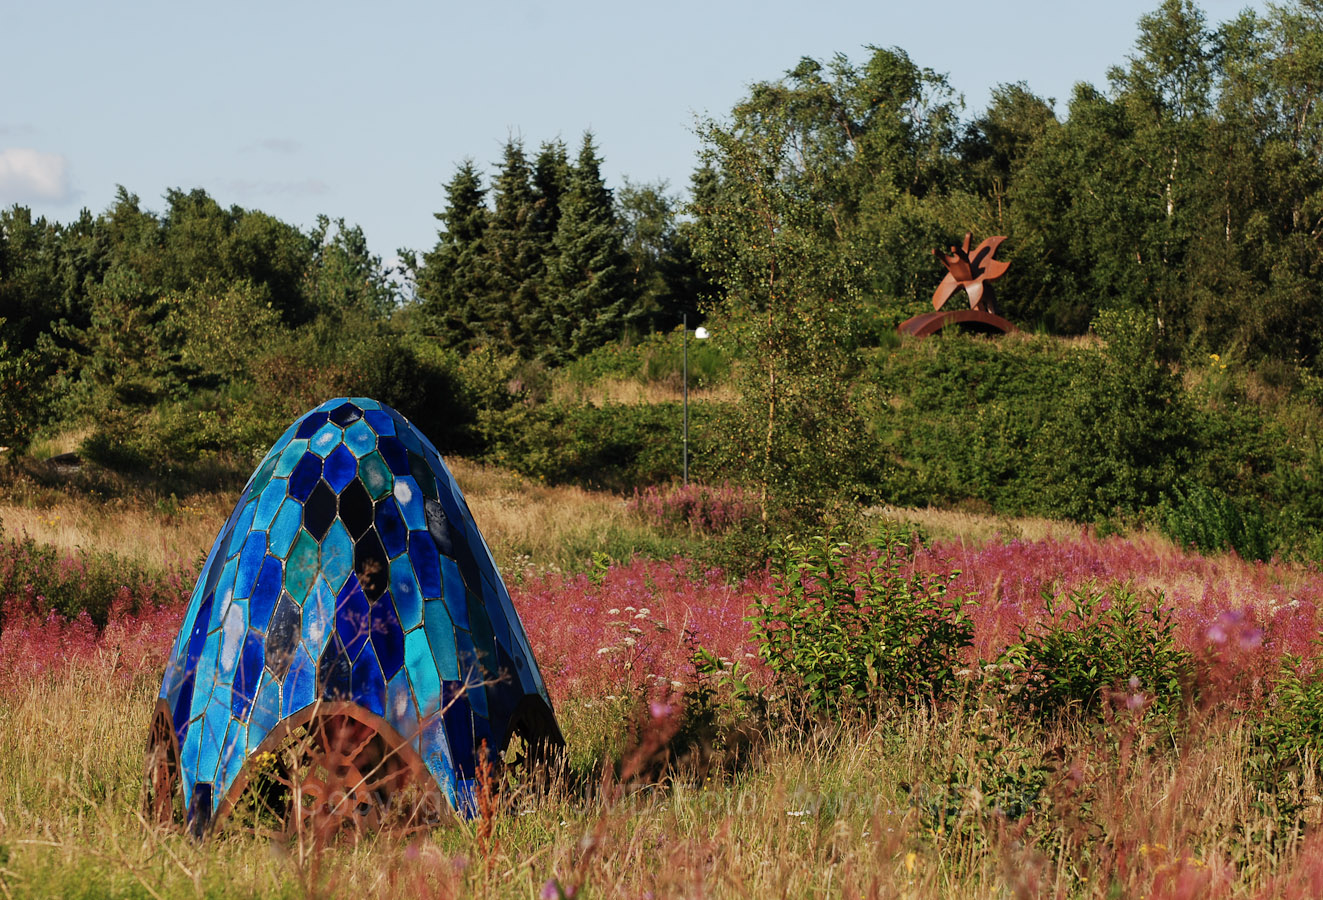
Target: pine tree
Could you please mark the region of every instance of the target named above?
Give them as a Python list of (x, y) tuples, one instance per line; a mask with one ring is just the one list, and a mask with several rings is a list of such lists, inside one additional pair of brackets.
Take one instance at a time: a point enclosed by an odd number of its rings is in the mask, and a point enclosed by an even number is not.
[(623, 250), (621, 232), (615, 216), (612, 192), (605, 186), (591, 132), (584, 136), (579, 158), (570, 178), (569, 189), (560, 201), (560, 221), (553, 241), (556, 257), (548, 279), (552, 294), (549, 306), (551, 341), (546, 353), (558, 361), (575, 358), (621, 335), (629, 308), (626, 279), (628, 263)]
[(474, 340), (480, 328), (476, 310), (487, 290), (485, 239), (490, 213), (485, 204), (485, 190), (472, 160), (465, 160), (446, 187), (447, 204), (444, 212), (435, 214), (444, 226), (432, 251), (424, 255), (422, 268), (418, 276), (418, 291), (427, 328), (449, 345), (467, 348)]
[(503, 165), (494, 184), (494, 211), (487, 234), (486, 247), (490, 265), (491, 280), (480, 312), (486, 339), (501, 351), (526, 350), (531, 345), (522, 332), (522, 324), (530, 318), (538, 307), (538, 289), (542, 274), (542, 254), (532, 231), (535, 198), (531, 182), (532, 174), (520, 140), (512, 139), (505, 144)]

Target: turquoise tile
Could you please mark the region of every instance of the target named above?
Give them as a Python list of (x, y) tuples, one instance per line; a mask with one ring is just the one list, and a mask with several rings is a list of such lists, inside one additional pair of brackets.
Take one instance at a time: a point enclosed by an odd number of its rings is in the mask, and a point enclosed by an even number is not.
[(365, 420), (360, 419), (345, 429), (344, 443), (356, 457), (361, 458), (376, 448), (377, 434)]
[(301, 504), (291, 498), (285, 498), (269, 530), (269, 551), (272, 555), (282, 559), (286, 558), (297, 535), (302, 521), (303, 510)]
[(296, 604), (302, 605), (320, 571), (320, 553), (317, 542), (305, 529), (299, 529), (298, 536), (290, 553), (285, 567), (284, 586)]
[(432, 650), (426, 634), (420, 627), (405, 636), (405, 665), (423, 716), (434, 715), (440, 711), (441, 684)]
[(238, 721), (232, 720), (223, 746), (221, 763), (218, 780), (218, 798), (226, 792), (235, 782), (247, 758), (247, 727)]
[(303, 605), (302, 622), (302, 639), (311, 653), (319, 657), (334, 626), (336, 594), (329, 587), (324, 579), (318, 578), (307, 600)]
[(312, 437), (309, 441), (309, 449), (324, 460), (335, 448), (341, 444), (343, 437), (343, 430), (336, 425), (327, 421)]
[(338, 592), (353, 569), (354, 557), (354, 544), (341, 520), (338, 518), (333, 521), (321, 544), (321, 569), (329, 585)]
[(456, 632), (448, 617), (443, 614), (433, 614), (429, 612), (425, 617), (424, 630), (431, 646), (435, 666), (440, 678), (449, 681), (459, 681), (459, 667), (457, 659)]
[(410, 560), (407, 556), (403, 556), (390, 563), (391, 577), (391, 593), (394, 600), (402, 630), (408, 631), (421, 624), (423, 602)]
[(253, 529), (265, 531), (269, 530), (270, 526), (287, 495), (287, 479), (279, 478), (273, 478), (267, 485), (260, 495), (254, 517), (253, 524)]
[(285, 478), (289, 476), (307, 448), (309, 442), (305, 439), (298, 439), (290, 442), (281, 453), (273, 473), (275, 477)]

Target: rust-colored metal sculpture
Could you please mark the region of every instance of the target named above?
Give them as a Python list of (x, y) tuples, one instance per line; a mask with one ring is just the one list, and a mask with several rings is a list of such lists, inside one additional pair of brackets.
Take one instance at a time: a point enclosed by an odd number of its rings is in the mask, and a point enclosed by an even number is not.
[(971, 309), (996, 315), (997, 311), (992, 286), (989, 282), (1003, 275), (1008, 267), (1008, 263), (993, 259), (996, 250), (1006, 238), (1002, 236), (994, 236), (986, 239), (970, 254), (972, 233), (966, 232), (961, 248), (951, 247), (951, 256), (945, 256), (935, 249), (931, 252), (940, 259), (949, 272), (935, 290), (932, 302), (935, 311), (940, 311), (950, 297), (963, 287), (968, 295)]
[[(1006, 236), (993, 236), (986, 239), (971, 253), (972, 233), (967, 232), (960, 247), (951, 246), (949, 256), (937, 250), (932, 251), (947, 269), (947, 273), (934, 292), (932, 300), (934, 312), (917, 315), (901, 323), (897, 330), (915, 337), (926, 337), (950, 325), (957, 325), (966, 330), (1002, 333), (1016, 330), (1010, 322), (998, 315), (991, 281), (1003, 275), (1008, 270), (1008, 263), (992, 258)], [(960, 289), (964, 289), (969, 299), (970, 310), (942, 311), (948, 300)]]

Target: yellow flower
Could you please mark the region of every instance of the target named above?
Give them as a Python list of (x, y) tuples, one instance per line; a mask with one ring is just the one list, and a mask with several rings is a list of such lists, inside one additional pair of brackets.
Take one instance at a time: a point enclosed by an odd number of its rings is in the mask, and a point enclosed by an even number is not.
[(917, 860), (917, 854), (911, 850), (905, 857), (905, 864), (908, 874), (913, 874)]

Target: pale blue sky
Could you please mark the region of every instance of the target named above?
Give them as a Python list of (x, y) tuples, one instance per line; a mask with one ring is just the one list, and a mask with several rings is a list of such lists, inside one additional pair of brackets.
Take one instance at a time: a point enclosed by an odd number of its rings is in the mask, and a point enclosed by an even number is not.
[[(595, 131), (609, 182), (668, 180), (675, 191), (685, 190), (696, 153), (695, 116), (727, 112), (754, 81), (776, 78), (805, 55), (824, 59), (838, 51), (862, 61), (865, 45), (900, 46), (920, 65), (946, 73), (971, 114), (985, 107), (993, 84), (1024, 80), (1041, 95), (1057, 98), (1061, 115), (1076, 80), (1104, 85), (1106, 67), (1121, 62), (1133, 46), (1138, 16), (1157, 7), (1157, 0), (1086, 3), (1075, 0), (950, 0), (944, 3), (679, 0), (649, 5), (614, 2), (374, 3), (233, 0), (225, 3), (0, 0), (0, 55), (5, 86), (0, 103), (0, 206), (20, 202), (58, 221), (107, 207), (120, 183), (158, 212), (165, 189), (203, 187), (222, 203), (258, 208), (305, 228), (322, 212), (362, 225), (374, 251), (389, 258), (400, 245), (424, 250), (434, 242), (445, 182), (466, 155), (486, 168), (497, 160), (508, 134), (522, 135), (529, 147), (559, 136), (574, 148), (585, 128)], [(1263, 2), (1205, 0), (1201, 5), (1213, 24)]]

